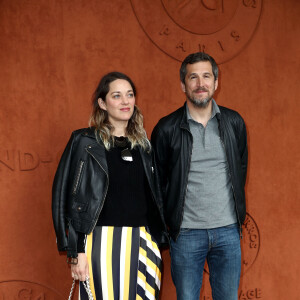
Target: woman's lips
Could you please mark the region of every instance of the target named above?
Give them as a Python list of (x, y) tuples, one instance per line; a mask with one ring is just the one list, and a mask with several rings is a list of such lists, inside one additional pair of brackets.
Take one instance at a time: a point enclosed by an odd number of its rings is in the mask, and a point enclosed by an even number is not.
[(126, 112), (130, 111), (130, 108), (122, 108), (121, 111)]

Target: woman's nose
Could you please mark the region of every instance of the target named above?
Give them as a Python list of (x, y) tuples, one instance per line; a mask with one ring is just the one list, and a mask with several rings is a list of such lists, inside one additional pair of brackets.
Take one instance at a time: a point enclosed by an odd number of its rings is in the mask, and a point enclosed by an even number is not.
[(122, 103), (124, 104), (128, 104), (128, 100), (127, 96), (123, 96), (122, 99)]

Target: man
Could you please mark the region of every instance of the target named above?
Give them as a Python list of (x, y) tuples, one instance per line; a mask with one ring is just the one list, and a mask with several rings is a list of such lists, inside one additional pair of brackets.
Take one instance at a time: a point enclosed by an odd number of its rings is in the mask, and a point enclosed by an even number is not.
[(199, 52), (188, 55), (181, 65), (180, 73), (181, 87), (186, 96), (186, 103), (179, 109), (160, 120), (154, 129), (151, 138), (156, 156), (161, 187), (164, 198), (164, 211), (171, 238), (171, 266), (172, 278), (176, 288), (177, 300), (199, 300), (204, 264), (206, 258), (208, 263), (213, 300), (237, 300), (241, 266), (241, 260), (240, 237), (246, 213), (244, 188), (247, 168), (247, 145), (246, 128), (243, 120), (238, 113), (222, 106), (218, 106), (213, 98), (214, 93), (218, 86), (218, 67), (212, 57), (207, 54)]

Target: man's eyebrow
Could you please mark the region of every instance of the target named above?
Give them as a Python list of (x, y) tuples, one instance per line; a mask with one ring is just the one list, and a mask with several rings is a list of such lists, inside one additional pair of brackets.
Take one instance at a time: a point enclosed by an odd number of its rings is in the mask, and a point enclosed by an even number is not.
[[(206, 76), (206, 74), (213, 75), (211, 72), (207, 71), (206, 71), (201, 74), (205, 74)], [(188, 75), (188, 76), (195, 75), (200, 75), (198, 73), (194, 72), (189, 74)]]

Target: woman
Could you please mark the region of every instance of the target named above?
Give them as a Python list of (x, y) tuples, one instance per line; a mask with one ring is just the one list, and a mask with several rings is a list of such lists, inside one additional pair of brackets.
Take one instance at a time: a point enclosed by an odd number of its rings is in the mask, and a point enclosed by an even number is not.
[[(54, 179), (52, 208), (54, 225), (57, 237), (58, 251), (67, 251), (68, 261), (71, 265), (71, 273), (73, 278), (83, 281), (89, 276), (91, 290), (95, 299), (158, 299), (161, 275), (161, 259), (158, 244), (166, 242), (166, 227), (163, 219), (161, 198), (158, 189), (151, 148), (143, 126), (143, 118), (135, 103), (136, 88), (130, 78), (124, 74), (113, 71), (102, 78), (93, 96), (93, 111), (90, 121), (90, 128), (77, 130), (73, 133), (63, 154)], [(85, 300), (87, 296), (81, 282), (80, 287), (80, 299)]]

